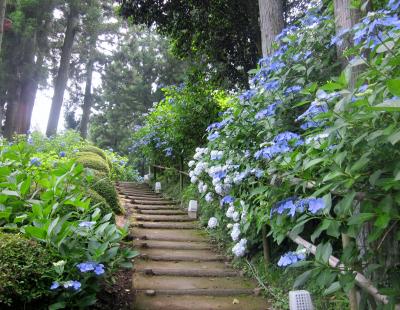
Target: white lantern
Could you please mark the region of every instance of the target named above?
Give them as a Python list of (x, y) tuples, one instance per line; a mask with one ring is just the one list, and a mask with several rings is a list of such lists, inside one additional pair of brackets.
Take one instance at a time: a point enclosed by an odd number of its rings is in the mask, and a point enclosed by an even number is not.
[(155, 191), (156, 193), (160, 193), (161, 191), (161, 183), (160, 182), (156, 182), (155, 185)]
[(191, 200), (189, 201), (188, 214), (189, 218), (191, 218), (196, 219), (197, 217), (198, 206), (198, 202), (195, 200)]

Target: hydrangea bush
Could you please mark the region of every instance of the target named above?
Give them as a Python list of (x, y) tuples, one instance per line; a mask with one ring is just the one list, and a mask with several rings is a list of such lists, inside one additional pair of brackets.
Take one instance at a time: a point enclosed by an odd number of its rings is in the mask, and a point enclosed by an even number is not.
[[(299, 23), (284, 30), (278, 37), (279, 43), (274, 54), (261, 60), (259, 68), (253, 72), (250, 89), (239, 95), (235, 105), (225, 111), (222, 120), (208, 127), (208, 145), (198, 149), (189, 165), (192, 183), (198, 184), (200, 193), (210, 208), (215, 208), (215, 218), (219, 219), (220, 228), (226, 228), (232, 239), (232, 253), (241, 256), (260, 240), (260, 229), (266, 224), (274, 240), (279, 244), (289, 235), (302, 234), (318, 244), (316, 258), (305, 262), (306, 254), (287, 253), (280, 258), (278, 265), (283, 267), (303, 261), (299, 266), (310, 266), (309, 270), (299, 277), (298, 286), (310, 277), (316, 278), (319, 286), (327, 288), (327, 294), (343, 287), (346, 291), (354, 285), (354, 270), (360, 270), (369, 273), (368, 261), (379, 271), (371, 278), (383, 286), (388, 279), (388, 270), (396, 268), (400, 252), (391, 253), (392, 257), (386, 258), (392, 241), (398, 244), (396, 237), (399, 216), (398, 191), (399, 170), (398, 157), (400, 96), (399, 46), (400, 24), (398, 13), (399, 1), (390, 1), (385, 10), (370, 13), (351, 29), (335, 34), (333, 18), (328, 14), (320, 14), (312, 9)], [(350, 63), (341, 74), (334, 65), (335, 51), (334, 45), (350, 39), (354, 46), (345, 51)], [(328, 266), (328, 259), (334, 251), (348, 268), (344, 273)], [(351, 241), (344, 251), (338, 247), (342, 235), (348, 236)], [(386, 250), (380, 256), (375, 253), (378, 248)], [(360, 71), (354, 82), (354, 71)], [(383, 290), (391, 295), (398, 293)], [(249, 239), (257, 234), (257, 240)]]
[[(341, 289), (347, 291), (355, 285), (355, 271), (362, 271), (386, 294), (393, 299), (400, 291), (390, 271), (399, 271), (399, 194), (400, 166), (398, 161), (400, 134), (399, 122), (400, 102), (400, 41), (399, 0), (390, 0), (384, 10), (367, 13), (353, 28), (336, 33), (334, 19), (329, 9), (322, 13), (318, 7), (312, 9), (294, 25), (284, 29), (278, 37), (275, 52), (270, 56), (260, 60), (259, 67), (251, 72), (250, 88), (232, 99), (218, 121), (208, 126), (206, 130), (207, 143), (197, 145), (195, 154), (188, 163), (191, 182), (196, 186), (203, 201), (202, 212), (209, 215), (208, 228), (224, 232), (231, 240), (232, 254), (238, 257), (249, 255), (262, 244), (261, 231), (265, 226), (275, 243), (279, 245), (290, 235), (300, 235), (318, 245), (315, 257), (300, 248), (282, 255), (277, 261), (282, 268), (291, 265), (309, 268), (296, 280), (296, 286), (301, 286), (309, 277), (328, 294)], [(146, 141), (148, 152), (162, 154), (162, 149), (153, 144), (166, 140), (162, 130), (154, 124), (161, 120), (170, 120), (166, 110), (165, 117), (158, 115), (159, 119), (149, 118)], [(190, 141), (191, 135), (182, 135), (178, 129), (185, 120), (177, 115), (169, 126), (168, 138)], [(337, 58), (335, 45), (341, 44), (345, 39), (353, 44), (345, 52), (349, 65), (343, 71)], [(329, 267), (328, 260), (334, 253), (346, 267), (344, 271)], [(349, 240), (342, 249), (341, 238)], [(157, 161), (168, 164), (162, 156)], [(176, 148), (167, 142), (164, 147)]]
[[(3, 232), (22, 235), (43, 245), (48, 252), (61, 259), (53, 261), (53, 270), (47, 270), (48, 274), (41, 279), (40, 286), (47, 285), (52, 304), (49, 309), (88, 307), (96, 302), (96, 296), (102, 282), (110, 278), (111, 274), (122, 266), (127, 267), (131, 266), (129, 259), (135, 256), (137, 252), (120, 248), (120, 243), (127, 234), (127, 228), (118, 228), (114, 222), (112, 213), (102, 215), (100, 209), (90, 203), (85, 194), (92, 178), (92, 172), (76, 162), (73, 150), (85, 142), (71, 138), (69, 133), (64, 140), (58, 136), (50, 139), (42, 138), (35, 134), (28, 137), (17, 137), (14, 142), (0, 141), (0, 181), (1, 185), (0, 228)], [(18, 304), (18, 298), (24, 301), (24, 296), (14, 296), (7, 302), (11, 305)]]

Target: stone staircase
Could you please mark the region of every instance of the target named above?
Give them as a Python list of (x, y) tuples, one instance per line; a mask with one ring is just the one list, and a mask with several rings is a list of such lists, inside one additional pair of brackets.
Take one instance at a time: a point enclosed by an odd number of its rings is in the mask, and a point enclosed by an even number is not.
[(147, 185), (123, 182), (118, 182), (117, 187), (121, 199), (130, 215), (131, 226), (134, 246), (142, 253), (134, 262), (135, 271), (133, 278), (133, 285), (136, 295), (133, 310), (198, 310), (219, 309), (224, 310), (233, 309), (260, 310), (269, 308), (265, 299), (259, 296), (260, 292), (256, 282), (243, 276), (240, 272), (230, 267), (229, 261), (225, 256), (218, 254), (210, 243), (205, 232), (199, 228), (196, 221), (188, 217), (186, 212), (180, 209), (176, 201), (168, 200), (150, 190)]

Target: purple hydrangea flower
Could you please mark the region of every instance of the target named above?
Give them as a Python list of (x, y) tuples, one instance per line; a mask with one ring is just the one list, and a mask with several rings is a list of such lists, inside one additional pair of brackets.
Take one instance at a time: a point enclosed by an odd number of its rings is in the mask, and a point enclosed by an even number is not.
[(50, 287), (50, 290), (55, 290), (60, 287), (60, 283), (56, 281), (54, 281)]
[(279, 267), (283, 267), (291, 265), (303, 260), (306, 258), (305, 254), (301, 253), (291, 252), (287, 252), (286, 254), (282, 255), (277, 264)]

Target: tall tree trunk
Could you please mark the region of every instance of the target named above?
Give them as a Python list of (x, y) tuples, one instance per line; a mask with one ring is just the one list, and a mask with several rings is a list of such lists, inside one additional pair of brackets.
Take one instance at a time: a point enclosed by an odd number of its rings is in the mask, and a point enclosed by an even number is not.
[(30, 128), (32, 115), (33, 110), (39, 85), (44, 64), (45, 56), (47, 52), (48, 48), (48, 38), (52, 17), (52, 13), (54, 6), (54, 1), (49, 2), (49, 9), (45, 16), (44, 23), (39, 31), (37, 42), (36, 57), (36, 62), (31, 77), (23, 86), (21, 94), (21, 102), (24, 105), (21, 105), (21, 110), (17, 113), (22, 115), (18, 127), (17, 132), (22, 133), (27, 133)]
[(0, 0), (0, 52), (1, 50), (2, 43), (4, 28), (4, 23), (6, 7), (6, 0)]
[(275, 42), (275, 37), (281, 32), (284, 27), (283, 4), (282, 0), (258, 0), (259, 5), (260, 23), (262, 44), (262, 48), (263, 58), (271, 54), (272, 50), (273, 43)]
[(79, 10), (75, 1), (70, 1), (70, 11), (68, 16), (67, 25), (61, 56), (60, 65), (57, 76), (55, 81), (53, 98), (46, 133), (47, 137), (56, 134), (61, 111), (65, 89), (68, 81), (71, 54), (76, 32), (78, 27), (79, 21)]
[[(262, 52), (263, 58), (271, 54), (273, 50), (273, 44), (275, 41), (275, 37), (281, 32), (284, 27), (283, 4), (282, 0), (258, 0), (259, 8), (260, 24), (261, 34)], [(268, 238), (267, 233), (267, 226), (263, 226), (262, 228), (263, 250), (264, 260), (267, 267), (270, 265), (270, 251)]]
[[(342, 30), (351, 28), (359, 21), (360, 17), (360, 10), (355, 8), (351, 5), (353, 1), (351, 0), (335, 0), (334, 3), (335, 21), (336, 33), (340, 33)], [(337, 48), (337, 56), (343, 67), (347, 66), (348, 62), (346, 58), (344, 57), (343, 52), (351, 46), (351, 40), (344, 40), (342, 44), (338, 44), (336, 48)]]
[(88, 126), (90, 115), (93, 98), (92, 93), (92, 79), (94, 66), (95, 48), (96, 50), (97, 35), (93, 33), (91, 40), (89, 56), (89, 60), (87, 65), (86, 80), (84, 99), (82, 110), (82, 117), (80, 125), (80, 134), (82, 138), (86, 139), (88, 132)]

